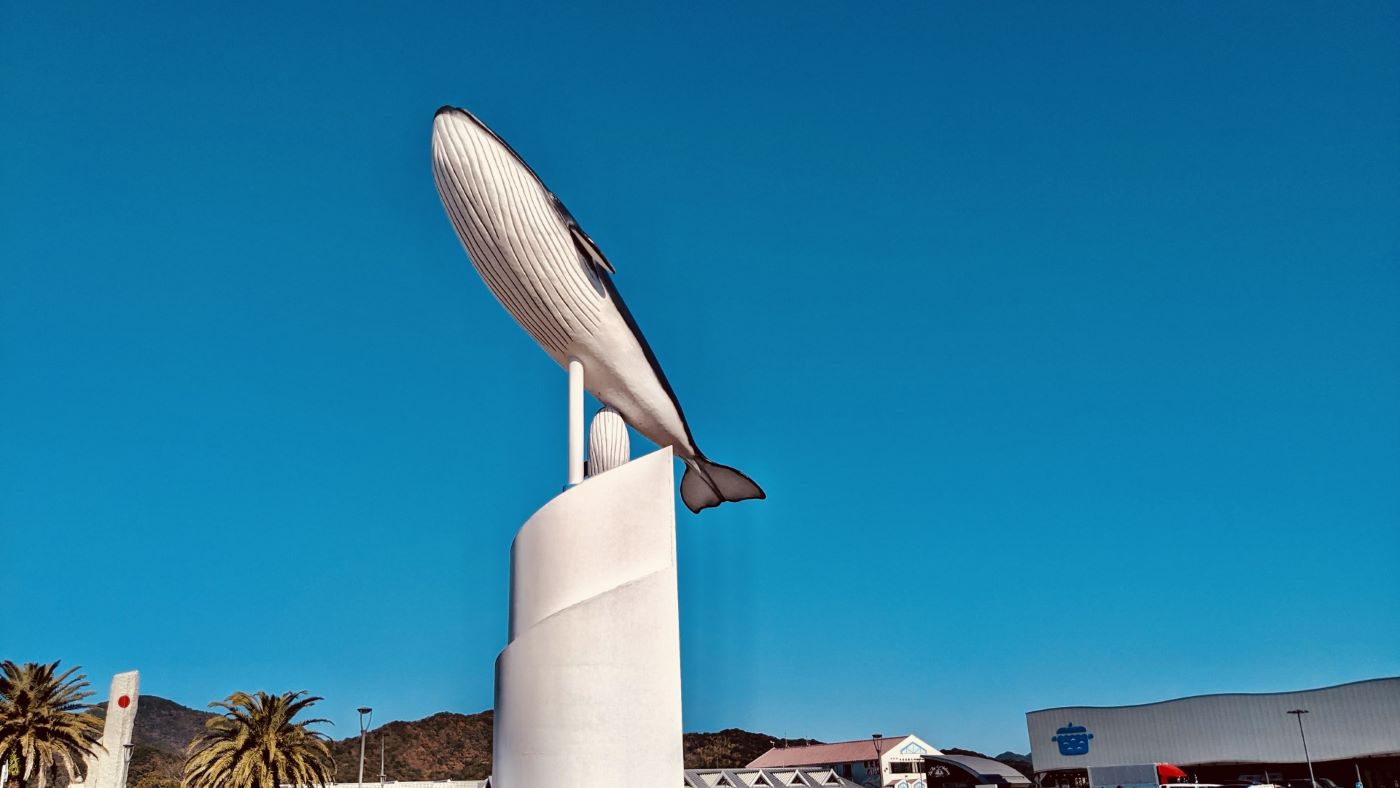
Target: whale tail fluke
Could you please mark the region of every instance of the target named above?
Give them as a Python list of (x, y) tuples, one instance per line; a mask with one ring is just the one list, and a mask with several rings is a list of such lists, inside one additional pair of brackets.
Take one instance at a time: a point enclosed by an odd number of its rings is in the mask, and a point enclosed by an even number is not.
[(763, 499), (767, 497), (758, 485), (741, 472), (733, 468), (712, 462), (701, 456), (693, 459), (686, 459), (686, 470), (682, 478), (680, 489), (681, 498), (689, 510), (696, 513), (724, 502), (734, 502), (751, 499)]

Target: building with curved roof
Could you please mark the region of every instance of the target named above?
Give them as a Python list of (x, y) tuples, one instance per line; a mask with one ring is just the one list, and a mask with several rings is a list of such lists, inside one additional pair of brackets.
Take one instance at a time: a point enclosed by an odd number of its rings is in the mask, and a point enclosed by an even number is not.
[(1025, 788), (1031, 785), (1031, 780), (1009, 765), (989, 758), (966, 755), (924, 755), (924, 769), (927, 776), (928, 788), (975, 788), (979, 786), (1004, 786), (1008, 788)]
[(1259, 777), (1258, 782), (1308, 778), (1306, 763), (1311, 759), (1317, 775), (1343, 786), (1362, 781), (1366, 788), (1400, 788), (1400, 676), (1302, 691), (1248, 694), (1244, 693), (1202, 695), (1139, 705), (1108, 707), (1074, 706), (1037, 710), (1026, 714), (1034, 768), (1044, 784), (1076, 784), (1075, 779), (1044, 779), (1047, 774), (1081, 772), (1090, 768), (1167, 762), (1180, 766), (1202, 781), (1223, 782)]

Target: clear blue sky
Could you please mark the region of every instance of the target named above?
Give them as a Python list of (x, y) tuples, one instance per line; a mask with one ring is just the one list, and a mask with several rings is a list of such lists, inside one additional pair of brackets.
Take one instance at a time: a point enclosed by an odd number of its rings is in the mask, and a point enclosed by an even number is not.
[(238, 689), (311, 689), (345, 737), (362, 703), (386, 721), (490, 706), (493, 658), (505, 639), (507, 548), (514, 529), (562, 483), (564, 376), (493, 301), (455, 239), (431, 182), (428, 134), (434, 109), (446, 102), (472, 108), (524, 154), (607, 253), (707, 452), (758, 479), (770, 500), (679, 517), (686, 729), (733, 727), (828, 739), (917, 731), (936, 745), (1025, 750), (1024, 711), (1052, 705), (1132, 703), (1201, 692), (1290, 690), (1400, 672), (1400, 9), (1392, 3), (1268, 3), (612, 4), (236, 4), (215, 12), (186, 4), (0, 4), (0, 529), (4, 551), (0, 657), (80, 663), (97, 679), (137, 666), (146, 691), (198, 706)]

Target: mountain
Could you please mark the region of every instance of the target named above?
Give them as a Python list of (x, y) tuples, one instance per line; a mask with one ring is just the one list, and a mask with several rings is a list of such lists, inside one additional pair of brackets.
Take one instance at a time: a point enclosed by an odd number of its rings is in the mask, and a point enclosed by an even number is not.
[[(483, 779), (490, 774), (493, 712), (487, 710), (473, 715), (443, 712), (412, 722), (390, 722), (366, 733), (365, 782), (378, 784), (381, 742), (383, 746), (386, 780)], [(336, 782), (355, 783), (358, 777), (359, 755), (359, 735), (331, 743)]]
[[(139, 697), (138, 712), (133, 734), (133, 744), (159, 751), (182, 754), (189, 743), (204, 730), (206, 720), (215, 715), (211, 712), (193, 709), (158, 696), (147, 695)], [(99, 716), (105, 713), (105, 706), (99, 712)]]
[[(467, 715), (445, 711), (416, 721), (394, 721), (373, 729), (366, 736), (364, 784), (377, 788), (382, 745), (386, 780), (482, 779), (490, 773), (493, 715), (492, 710)], [(132, 788), (178, 788), (186, 747), (200, 733), (213, 713), (189, 708), (157, 696), (145, 695), (140, 698), (133, 739), (134, 746), (128, 782)], [(780, 741), (776, 736), (733, 728), (715, 732), (685, 733), (683, 743), (685, 768), (733, 767), (746, 765)], [(358, 776), (360, 738), (356, 735), (330, 742), (336, 782), (355, 783)], [(1029, 757), (1008, 751), (994, 758), (1030, 775)], [(821, 743), (813, 739), (785, 739), (787, 747)], [(979, 752), (946, 747), (943, 752), (989, 757)], [(105, 704), (96, 710), (100, 717), (105, 711)]]
[[(777, 744), (778, 738), (762, 733), (755, 733), (735, 728), (712, 733), (683, 733), (684, 764), (686, 769), (745, 766)], [(784, 739), (786, 746), (799, 746), (822, 743), (812, 739)]]
[(1034, 781), (1034, 772), (1031, 759), (1030, 754), (1021, 754), (1008, 751), (995, 756), (995, 760), (1010, 766)]
[[(446, 711), (412, 722), (394, 721), (366, 733), (365, 784), (378, 784), (381, 743), (383, 748), (384, 771), (388, 780), (482, 779), (490, 773), (493, 713), (490, 709), (470, 716)], [(158, 696), (144, 695), (140, 700), (133, 738), (134, 747), (128, 782), (133, 788), (178, 788), (186, 747), (203, 729), (210, 712), (191, 709)], [(720, 731), (684, 734), (683, 748), (686, 768), (704, 768), (745, 765), (773, 746), (778, 737), (732, 728)], [(330, 742), (337, 782), (352, 783), (358, 779), (359, 739), (357, 735)], [(789, 746), (818, 743), (814, 739), (788, 739)], [(96, 710), (100, 717), (105, 711), (105, 704)]]
[[(392, 722), (369, 732), (366, 737), (365, 782), (378, 784), (379, 750), (382, 736), (386, 780), (483, 779), (490, 774), (491, 764), (493, 711), (488, 710), (472, 715), (443, 712), (415, 722)], [(734, 728), (717, 732), (684, 734), (683, 747), (685, 768), (703, 768), (746, 765), (774, 745), (775, 737)], [(351, 737), (332, 744), (338, 782), (354, 782), (358, 779), (359, 738)], [(810, 739), (788, 740), (791, 745), (818, 743)]]
[[(204, 729), (205, 722), (213, 713), (192, 709), (155, 695), (144, 695), (139, 698), (137, 714), (133, 730), (133, 746), (127, 784), (133, 788), (178, 788), (183, 767), (185, 747)], [(93, 708), (94, 715), (105, 718), (106, 707), (104, 703)]]

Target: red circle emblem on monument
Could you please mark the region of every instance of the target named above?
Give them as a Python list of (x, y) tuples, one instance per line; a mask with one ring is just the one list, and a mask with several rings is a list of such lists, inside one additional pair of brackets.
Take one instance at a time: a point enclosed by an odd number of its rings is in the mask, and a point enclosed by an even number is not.
[(117, 700), (117, 705), (121, 708), (126, 709), (130, 704), (130, 698), (126, 695), (121, 695)]

